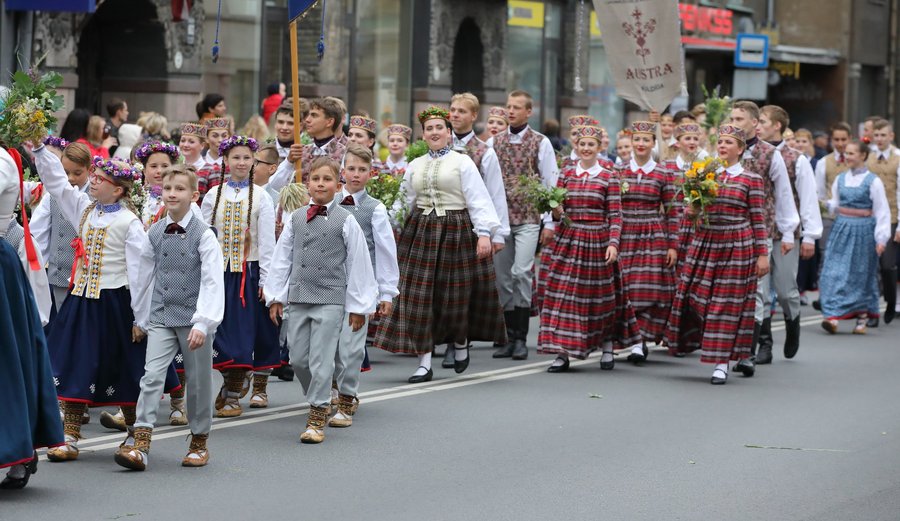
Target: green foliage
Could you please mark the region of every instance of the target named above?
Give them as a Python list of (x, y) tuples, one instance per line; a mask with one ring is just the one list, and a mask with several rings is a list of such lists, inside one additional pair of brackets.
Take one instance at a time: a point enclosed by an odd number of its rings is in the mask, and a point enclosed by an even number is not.
[(406, 152), (406, 158), (408, 162), (412, 162), (415, 159), (419, 157), (427, 154), (429, 149), (425, 141), (420, 139), (416, 141), (409, 145)]
[(45, 137), (50, 130), (55, 130), (57, 123), (54, 113), (62, 108), (64, 103), (63, 97), (55, 91), (62, 83), (62, 76), (54, 72), (39, 74), (34, 68), (27, 71), (17, 71), (12, 76), (12, 84), (3, 101), (3, 110), (0, 114), (0, 139), (8, 146), (17, 146), (27, 141), (37, 144)]

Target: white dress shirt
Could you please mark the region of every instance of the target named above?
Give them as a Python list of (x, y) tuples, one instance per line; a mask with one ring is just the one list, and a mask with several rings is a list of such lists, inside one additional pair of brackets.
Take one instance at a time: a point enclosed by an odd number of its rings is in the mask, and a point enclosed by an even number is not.
[[(889, 205), (885, 193), (884, 183), (876, 176), (870, 186), (869, 193), (873, 205), (872, 212), (877, 221), (874, 233), (876, 244), (885, 246), (890, 238), (891, 218)], [(867, 169), (863, 168), (856, 172), (849, 170), (838, 176), (832, 184), (832, 197), (826, 204), (828, 210), (831, 215), (835, 216), (840, 205), (838, 182), (843, 174), (845, 186), (851, 188), (860, 186), (865, 179), (867, 174), (872, 173)]]
[[(375, 278), (378, 284), (379, 302), (391, 302), (400, 293), (398, 288), (400, 276), (397, 255), (396, 243), (387, 210), (383, 203), (379, 202), (372, 215), (372, 227), (375, 255)], [(349, 195), (353, 197), (354, 203), (358, 204), (359, 195), (366, 190), (351, 194), (345, 188), (339, 194), (340, 202)]]
[[(375, 313), (379, 290), (372, 268), (365, 236), (355, 217), (351, 214), (344, 223), (342, 232), (347, 253), (345, 263), (347, 287), (345, 301), (345, 312), (364, 315)], [(288, 304), (291, 270), (301, 268), (293, 265), (294, 227), (289, 223), (284, 228), (276, 247), (268, 280), (264, 288), (264, 293), (268, 307), (275, 303)], [(327, 207), (330, 214), (338, 204), (335, 200)], [(328, 218), (319, 216), (315, 218)]]
[[(67, 176), (59, 158), (47, 150), (45, 146), (39, 146), (34, 152), (36, 167), (47, 192), (55, 198), (61, 213), (77, 230), (80, 235), (82, 231), (78, 229), (83, 213), (93, 202), (87, 194), (69, 184)], [(141, 254), (149, 241), (141, 221), (137, 216), (130, 222), (125, 241), (125, 258), (128, 283), (130, 288), (138, 288), (144, 275), (141, 270)], [(105, 228), (118, 218), (119, 212), (128, 211), (124, 206), (117, 212), (102, 212), (99, 206), (92, 211), (87, 221), (94, 228)], [(135, 318), (149, 312), (143, 306), (149, 306), (148, 302), (138, 301), (136, 292), (130, 292), (130, 298)]]
[[(274, 174), (270, 177), (268, 185), (273, 190), (279, 191), (285, 186), (295, 181), (295, 168), (294, 163), (289, 161), (285, 158), (278, 166)], [(320, 147), (313, 140), (312, 147), (312, 157), (327, 156), (329, 152), (324, 149), (336, 138), (333, 138)]]
[[(34, 210), (29, 221), (30, 229), (36, 245), (40, 251), (45, 263), (49, 265), (55, 261), (55, 252), (50, 249), (51, 235), (53, 231), (53, 227), (60, 225), (57, 223), (53, 223), (49, 200), (53, 197), (47, 194)], [(90, 183), (88, 181), (79, 189), (86, 194)]]
[(290, 145), (294, 143), (291, 143), (286, 146), (282, 146), (280, 142), (276, 138), (275, 143), (275, 147), (279, 158), (283, 160), (288, 156), (290, 149)]
[[(49, 281), (46, 270), (42, 269), (36, 270), (31, 269), (27, 258), (27, 254), (25, 244), (25, 238), (17, 245), (13, 245), (16, 249), (21, 261), (26, 276), (33, 291), (39, 314), (42, 326), (46, 326), (49, 322), (51, 312), (53, 305)], [(36, 248), (37, 261), (43, 266), (45, 265), (40, 250)]]
[[(205, 335), (214, 333), (223, 318), (225, 303), (224, 273), (221, 267), (224, 262), (220, 246), (214, 232), (209, 228), (202, 234), (198, 249), (201, 261), (200, 286), (195, 312), (191, 320), (194, 329)], [(142, 272), (146, 274), (138, 291), (139, 298), (146, 301), (146, 305), (141, 308), (146, 314), (136, 317), (137, 326), (146, 331), (149, 326), (149, 317), (155, 282), (155, 278), (152, 274), (156, 268), (156, 254), (151, 241), (148, 240), (141, 254)], [(186, 229), (191, 220), (198, 217), (191, 210), (178, 223), (182, 228)], [(174, 222), (168, 214), (164, 217), (165, 227)]]
[(198, 173), (207, 163), (204, 155), (202, 154), (201, 154), (196, 161), (195, 161), (189, 166), (193, 166)]
[[(259, 287), (264, 287), (275, 246), (275, 215), (274, 204), (266, 190), (254, 186), (254, 194), (259, 194), (258, 216), (255, 231), (251, 231), (252, 236), (257, 242), (257, 246), (260, 275)], [(248, 187), (236, 191), (228, 181), (220, 185), (222, 190), (219, 213), (223, 212), (224, 202), (239, 202), (248, 200), (250, 191)], [(214, 193), (209, 193), (213, 194), (203, 198), (201, 210), (204, 222), (209, 223), (212, 217), (212, 213), (216, 198)], [(255, 212), (258, 205), (254, 205)]]
[[(809, 244), (814, 244), (816, 239), (822, 237), (823, 229), (814, 172), (808, 159), (802, 154), (796, 159), (795, 172), (795, 185), (800, 205), (799, 212), (802, 225), (802, 242)], [(783, 141), (775, 148), (780, 151), (784, 148), (785, 142)]]
[[(493, 148), (488, 147), (482, 158), (480, 169), (486, 187), (489, 193), (496, 212), (500, 220), (500, 227), (492, 237), (492, 243), (505, 244), (506, 238), (510, 235), (509, 214), (502, 174), (497, 156)], [(477, 139), (473, 130), (471, 132), (459, 140), (465, 147), (473, 139)]]
[[(794, 203), (792, 188), (785, 164), (780, 152), (776, 150), (773, 154), (769, 169), (768, 175), (774, 186), (775, 218), (775, 223), (782, 236), (782, 243), (794, 244), (794, 231), (800, 226), (800, 216)], [(748, 147), (744, 154), (743, 159), (750, 159), (752, 147)]]

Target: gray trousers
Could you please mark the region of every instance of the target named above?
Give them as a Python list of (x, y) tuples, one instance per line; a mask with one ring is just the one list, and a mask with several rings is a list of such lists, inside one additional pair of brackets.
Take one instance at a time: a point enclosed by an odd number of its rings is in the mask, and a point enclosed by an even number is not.
[(365, 346), (368, 329), (368, 315), (362, 328), (355, 332), (349, 324), (349, 313), (345, 313), (341, 331), (339, 344), (335, 358), (335, 378), (340, 395), (357, 396), (361, 371), (361, 365), (365, 356)]
[(60, 287), (51, 285), (50, 287), (54, 298), (56, 310), (58, 312), (69, 293), (68, 287)]
[(800, 316), (800, 294), (797, 282), (797, 276), (799, 268), (800, 252), (800, 242), (796, 241), (792, 250), (786, 255), (782, 255), (780, 245), (771, 249), (770, 261), (771, 269), (768, 278), (775, 291), (786, 321), (794, 319)]
[(530, 308), (532, 303), (532, 292), (534, 259), (540, 233), (540, 224), (523, 224), (511, 226), (511, 235), (507, 238), (505, 248), (493, 257), (500, 303), (504, 311), (511, 311), (515, 308)]
[(207, 334), (205, 344), (197, 350), (190, 350), (187, 339), (192, 327), (171, 328), (151, 323), (148, 332), (145, 371), (140, 383), (141, 391), (137, 404), (135, 427), (154, 427), (168, 368), (177, 354), (180, 346), (183, 357), (187, 390), (187, 417), (192, 434), (209, 434), (212, 420), (212, 352), (213, 334)]
[(290, 361), (301, 384), (310, 406), (327, 407), (331, 400), (331, 385), (335, 370), (335, 360), (341, 335), (342, 323), (345, 317), (343, 305), (289, 304), (290, 320), (284, 324), (288, 327), (287, 338), (290, 354)]
[(756, 301), (754, 317), (756, 322), (761, 322), (771, 314), (770, 308), (771, 306), (771, 278), (770, 280), (773, 245), (772, 239), (767, 239), (767, 247), (769, 252), (770, 268), (770, 274), (760, 277), (757, 282)]

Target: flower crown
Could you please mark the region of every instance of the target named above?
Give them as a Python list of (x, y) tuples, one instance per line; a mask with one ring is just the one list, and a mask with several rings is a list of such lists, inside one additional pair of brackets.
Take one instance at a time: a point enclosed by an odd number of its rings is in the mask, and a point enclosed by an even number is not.
[(245, 146), (251, 149), (252, 153), (258, 151), (258, 143), (254, 138), (238, 135), (234, 135), (222, 141), (219, 146), (219, 156), (224, 157), (230, 149), (239, 146)]
[(631, 131), (632, 135), (637, 134), (650, 134), (655, 136), (657, 128), (657, 126), (655, 123), (647, 121), (634, 121), (631, 126)]
[(129, 164), (125, 163), (125, 167), (118, 165), (111, 160), (105, 160), (99, 156), (94, 156), (92, 163), (95, 168), (99, 169), (109, 176), (121, 179), (135, 181), (139, 181), (142, 177), (141, 169)]
[(48, 136), (43, 140), (43, 144), (47, 146), (51, 146), (57, 148), (61, 150), (65, 148), (69, 145), (68, 141), (60, 137), (54, 136)]
[(742, 143), (746, 143), (746, 139), (744, 133), (742, 129), (733, 125), (727, 124), (719, 126), (718, 133), (719, 137), (725, 136), (729, 136), (734, 138), (738, 140)]
[(147, 161), (152, 154), (157, 153), (163, 153), (167, 155), (171, 158), (173, 163), (179, 162), (180, 157), (180, 153), (178, 148), (174, 145), (158, 141), (147, 141), (142, 144), (135, 153), (135, 157), (143, 163)]
[(412, 137), (412, 129), (406, 125), (398, 124), (393, 124), (388, 127), (387, 132), (387, 136), (394, 135), (399, 135), (407, 139), (407, 141), (410, 141)]
[(430, 106), (418, 114), (418, 118), (421, 124), (423, 124), (427, 121), (433, 119), (442, 119), (449, 122), (450, 115), (448, 111), (440, 107), (434, 106)]

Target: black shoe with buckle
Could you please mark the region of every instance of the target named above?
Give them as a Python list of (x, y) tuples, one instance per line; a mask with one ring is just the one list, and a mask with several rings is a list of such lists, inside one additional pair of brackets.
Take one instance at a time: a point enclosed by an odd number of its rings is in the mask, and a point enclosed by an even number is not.
[[(408, 382), (413, 384), (417, 383), (421, 383), (431, 381), (433, 377), (433, 371), (429, 368), (425, 374), (419, 375), (414, 375), (408, 378)], [(424, 366), (420, 366), (420, 368), (425, 368)]]
[[(570, 363), (568, 357), (559, 356), (547, 369), (547, 373), (557, 373), (564, 372), (568, 371), (570, 367)], [(559, 360), (563, 360), (564, 361), (560, 364), (555, 363)]]
[(37, 472), (38, 458), (36, 451), (31, 460), (24, 464), (25, 474), (22, 478), (17, 478), (11, 477), (7, 475), (0, 483), (0, 489), (9, 490), (16, 490), (25, 488), (29, 481), (31, 475)]

